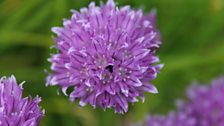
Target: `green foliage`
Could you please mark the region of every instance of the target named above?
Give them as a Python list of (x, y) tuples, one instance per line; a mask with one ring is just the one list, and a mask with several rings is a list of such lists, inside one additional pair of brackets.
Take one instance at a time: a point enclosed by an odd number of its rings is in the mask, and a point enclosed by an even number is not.
[[(71, 104), (64, 95), (56, 95), (58, 87), (45, 87), (45, 76), (44, 69), (48, 69), (50, 64), (46, 60), (49, 56), (50, 49), (49, 48), (53, 43), (51, 36), (53, 35), (50, 30), (52, 26), (58, 25), (62, 25), (62, 19), (71, 16), (70, 9), (78, 9), (84, 6), (87, 6), (90, 0), (0, 0), (0, 76), (13, 74), (17, 77), (19, 82), (26, 80), (25, 89), (25, 94), (29, 94), (33, 95), (39, 94), (43, 100), (42, 105), (46, 110), (46, 115), (41, 122), (41, 126), (128, 126), (131, 122), (141, 121), (147, 113), (165, 113), (174, 107), (175, 98), (184, 98), (184, 93), (185, 87), (193, 81), (208, 82), (215, 77), (224, 74), (224, 30), (224, 2), (221, 0), (117, 0), (120, 6), (129, 4), (135, 8), (141, 8), (146, 12), (150, 11), (152, 8), (156, 8), (158, 13), (158, 26), (161, 31), (163, 39), (163, 44), (158, 54), (165, 66), (154, 82), (158, 88), (160, 93), (156, 95), (146, 94), (146, 100), (144, 104), (140, 102), (131, 107), (127, 114), (121, 115), (114, 114), (113, 110), (104, 111), (100, 109), (93, 110), (90, 106), (82, 108), (78, 107), (77, 103)], [(99, 4), (99, 0), (95, 1)]]

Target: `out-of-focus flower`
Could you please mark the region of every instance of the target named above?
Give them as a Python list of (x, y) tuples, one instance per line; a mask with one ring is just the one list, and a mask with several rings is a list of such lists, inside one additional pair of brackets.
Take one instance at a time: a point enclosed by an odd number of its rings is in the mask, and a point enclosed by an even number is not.
[(21, 83), (18, 87), (16, 80), (14, 76), (12, 76), (8, 78), (4, 77), (0, 78), (0, 126), (38, 126), (41, 119), (44, 114), (44, 111), (41, 111), (40, 106), (39, 108), (38, 103), (42, 100), (38, 97), (37, 97), (34, 99), (26, 97), (27, 98), (22, 98), (22, 92), (23, 90), (22, 85)]
[(92, 105), (94, 108), (98, 106), (104, 109), (113, 107), (117, 113), (128, 112), (128, 103), (137, 102), (139, 96), (144, 102), (144, 92), (158, 93), (158, 92), (155, 86), (148, 81), (155, 79), (163, 65), (155, 63), (159, 63), (159, 58), (154, 55), (161, 43), (160, 40), (160, 35), (155, 26), (155, 10), (145, 16), (141, 10), (136, 11), (127, 6), (119, 8), (116, 6), (113, 0), (108, 0), (107, 4), (102, 3), (100, 7), (96, 6), (94, 2), (90, 3), (89, 8), (81, 8), (80, 12), (73, 10), (73, 14), (70, 20), (64, 20), (63, 27), (55, 27), (51, 30), (58, 35), (55, 38), (57, 54), (53, 54), (49, 60), (51, 63), (51, 69), (53, 72), (47, 77), (47, 84), (54, 85), (59, 85), (67, 96), (66, 89), (73, 86), (74, 90), (69, 95), (71, 101), (79, 99), (80, 106), (84, 106), (88, 104)]
[(197, 122), (196, 126), (224, 126), (224, 99), (223, 101), (224, 95), (224, 79), (223, 77), (216, 80), (212, 81), (211, 85), (201, 85), (195, 84), (189, 87), (187, 91), (188, 101), (184, 102), (180, 105), (179, 106), (180, 111), (182, 111), (188, 116), (194, 117), (197, 121)]
[(159, 115), (147, 116), (147, 117), (144, 123), (139, 126), (196, 126), (195, 123), (196, 125), (196, 120), (194, 118), (190, 118), (183, 113), (178, 113), (172, 112), (170, 113), (166, 116)]
[(145, 121), (142, 125), (136, 125), (139, 126), (224, 126), (224, 100), (223, 102), (224, 94), (224, 77), (222, 77), (215, 80), (209, 85), (204, 85), (194, 84), (190, 86), (187, 90), (187, 92), (188, 100), (184, 101), (185, 100), (178, 100), (177, 104), (178, 110), (177, 108), (177, 112), (171, 112), (168, 116), (164, 116), (158, 115), (148, 116)]

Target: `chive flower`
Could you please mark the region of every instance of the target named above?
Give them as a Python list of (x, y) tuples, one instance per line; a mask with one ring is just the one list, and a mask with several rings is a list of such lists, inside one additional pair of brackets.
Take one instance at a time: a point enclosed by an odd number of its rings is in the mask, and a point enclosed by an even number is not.
[[(158, 63), (159, 59), (155, 54), (161, 44), (160, 35), (156, 27), (155, 20), (156, 13), (153, 11), (145, 16), (141, 10), (134, 10), (130, 8), (130, 6), (117, 7), (113, 0), (109, 0), (106, 4), (101, 3), (101, 6), (96, 6), (94, 2), (90, 3), (88, 8), (81, 8), (80, 11), (72, 10), (72, 14), (71, 19), (64, 19), (62, 27), (53, 27), (52, 30), (56, 35), (54, 38), (55, 44), (55, 48), (59, 51), (51, 56), (48, 61), (51, 63), (51, 71), (48, 75), (47, 80), (47, 85), (56, 85), (60, 86), (65, 95), (69, 95), (70, 100), (73, 101), (79, 100), (79, 105), (82, 106), (89, 104), (94, 107), (99, 107), (105, 110), (108, 108), (114, 108), (116, 113), (123, 113), (128, 111), (128, 104), (131, 103), (138, 102), (138, 98), (141, 98), (144, 102), (144, 92), (158, 93), (156, 88), (150, 81), (156, 78), (156, 77), (163, 65)], [(72, 87), (72, 92), (68, 93), (67, 89)]]
[(224, 126), (224, 103), (223, 99), (224, 95), (224, 77), (219, 77), (221, 78), (216, 79), (211, 82), (211, 84), (194, 84), (187, 89), (187, 93), (188, 99), (187, 101), (182, 101), (182, 103), (178, 106), (180, 110), (180, 111), (184, 112), (187, 116), (195, 118), (197, 121), (196, 126)]
[(186, 114), (182, 113), (170, 112), (169, 114), (165, 116), (161, 115), (148, 115), (146, 118), (144, 123), (138, 126), (196, 126), (195, 123), (196, 125), (196, 120), (193, 118), (189, 118)]
[(38, 126), (41, 119), (44, 114), (44, 111), (41, 111), (41, 109), (38, 105), (41, 100), (38, 96), (33, 99), (30, 97), (28, 97), (22, 98), (22, 91), (23, 93), (22, 83), (19, 85), (18, 86), (14, 76), (12, 76), (8, 78), (4, 77), (0, 78), (0, 126)]

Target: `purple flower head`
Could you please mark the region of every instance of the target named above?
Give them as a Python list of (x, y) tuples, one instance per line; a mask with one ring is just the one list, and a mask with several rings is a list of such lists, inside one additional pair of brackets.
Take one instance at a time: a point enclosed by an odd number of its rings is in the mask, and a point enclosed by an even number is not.
[(40, 108), (38, 105), (38, 103), (42, 100), (38, 97), (34, 98), (34, 99), (26, 97), (27, 98), (22, 98), (22, 92), (23, 90), (22, 85), (21, 83), (18, 87), (16, 80), (14, 76), (12, 76), (8, 78), (4, 77), (0, 78), (0, 126), (38, 126), (41, 119), (44, 113)]
[(69, 95), (71, 101), (79, 99), (80, 106), (84, 106), (88, 104), (92, 105), (94, 108), (98, 106), (104, 109), (109, 108), (114, 108), (115, 112), (122, 113), (128, 111), (128, 103), (137, 102), (139, 96), (144, 102), (144, 92), (158, 93), (157, 89), (148, 81), (154, 80), (162, 67), (162, 64), (156, 64), (160, 59), (154, 55), (161, 43), (160, 40), (160, 35), (155, 26), (155, 11), (153, 11), (148, 15), (144, 15), (141, 10), (136, 11), (127, 6), (117, 8), (113, 0), (108, 0), (107, 4), (102, 3), (100, 7), (96, 6), (94, 2), (90, 3), (89, 8), (81, 8), (79, 12), (74, 10), (71, 19), (63, 21), (63, 27), (55, 27), (51, 30), (58, 35), (54, 38), (58, 52), (57, 54), (53, 54), (49, 60), (51, 63), (51, 70), (54, 72), (48, 75), (47, 84), (54, 85), (59, 85), (66, 96), (67, 94), (66, 89), (72, 86), (73, 90)]
[(192, 118), (190, 118), (183, 113), (176, 113), (172, 112), (170, 113), (166, 116), (156, 115), (152, 116), (148, 116), (142, 126), (196, 126), (195, 123), (196, 125), (196, 120)]
[(224, 95), (224, 78), (219, 78), (219, 79), (212, 81), (211, 85), (192, 85), (187, 91), (188, 99), (190, 99), (186, 102), (183, 102), (182, 105), (179, 105), (181, 111), (182, 111), (188, 115), (189, 116), (194, 117), (197, 121), (197, 126), (224, 126), (224, 99), (223, 101)]

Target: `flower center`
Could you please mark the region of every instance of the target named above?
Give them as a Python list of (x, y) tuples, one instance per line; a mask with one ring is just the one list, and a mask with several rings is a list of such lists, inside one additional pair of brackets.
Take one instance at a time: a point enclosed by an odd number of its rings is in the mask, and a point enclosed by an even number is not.
[(110, 65), (106, 66), (104, 71), (102, 75), (102, 82), (103, 84), (110, 83), (113, 79), (113, 74), (112, 76), (113, 69), (113, 65)]
[(113, 65), (108, 65), (105, 69), (109, 71), (111, 74), (113, 71)]

